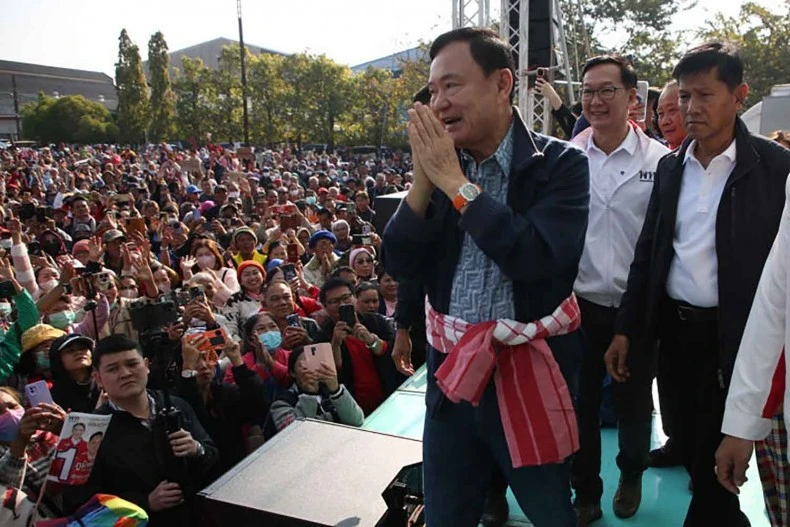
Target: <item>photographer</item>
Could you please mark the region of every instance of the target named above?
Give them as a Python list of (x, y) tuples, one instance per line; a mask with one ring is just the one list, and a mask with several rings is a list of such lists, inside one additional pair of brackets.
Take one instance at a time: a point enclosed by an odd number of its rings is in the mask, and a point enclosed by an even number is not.
[[(200, 423), (190, 405), (178, 397), (172, 397), (171, 408), (167, 409), (165, 393), (146, 389), (149, 371), (148, 360), (144, 358), (137, 343), (122, 335), (112, 335), (98, 343), (94, 355), (93, 368), (99, 382), (107, 394), (108, 402), (97, 410), (98, 414), (112, 415), (89, 479), (84, 486), (67, 488), (64, 493), (66, 508), (70, 511), (84, 503), (96, 493), (113, 494), (136, 504), (149, 512), (149, 527), (194, 526), (197, 522), (194, 506), (194, 494), (215, 476), (220, 463), (217, 448)], [(181, 427), (177, 430), (168, 429), (168, 424), (159, 411), (176, 409), (181, 414)]]

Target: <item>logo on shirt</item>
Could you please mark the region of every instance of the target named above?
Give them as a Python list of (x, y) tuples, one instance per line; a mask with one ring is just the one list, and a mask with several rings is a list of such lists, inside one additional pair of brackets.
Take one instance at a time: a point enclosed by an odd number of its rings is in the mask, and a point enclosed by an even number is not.
[(641, 171), (639, 173), (639, 180), (642, 182), (647, 182), (652, 183), (654, 180), (655, 172)]

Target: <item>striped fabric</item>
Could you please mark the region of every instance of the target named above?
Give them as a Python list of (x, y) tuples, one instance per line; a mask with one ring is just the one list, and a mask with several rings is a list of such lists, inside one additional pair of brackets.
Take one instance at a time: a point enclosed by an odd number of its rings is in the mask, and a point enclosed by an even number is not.
[(772, 431), (765, 440), (755, 442), (755, 448), (759, 474), (762, 484), (765, 504), (772, 527), (789, 527), (788, 500), (790, 496), (790, 466), (788, 466), (788, 443), (783, 412), (780, 412), (772, 417)]
[(477, 407), (490, 378), (494, 377), (503, 428), (514, 468), (562, 462), (579, 448), (577, 421), (568, 387), (545, 339), (550, 337), (569, 333), (579, 329), (581, 317), (575, 296), (571, 295), (552, 314), (528, 324), (506, 319), (472, 325), (458, 318), (436, 312), (426, 298), (427, 328), (428, 343), (437, 350), (449, 355), (436, 373), (437, 384), (446, 396), (455, 403), (466, 401)]

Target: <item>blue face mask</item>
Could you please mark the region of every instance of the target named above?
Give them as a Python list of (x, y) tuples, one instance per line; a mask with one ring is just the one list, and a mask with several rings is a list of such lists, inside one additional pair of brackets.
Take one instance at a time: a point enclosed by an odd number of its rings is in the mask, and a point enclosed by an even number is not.
[(64, 330), (70, 326), (74, 322), (75, 318), (75, 313), (71, 310), (66, 310), (60, 312), (49, 314), (49, 323), (54, 327), (59, 329)]
[(1, 304), (0, 302), (0, 316), (4, 317), (8, 317), (11, 313), (12, 311), (12, 307), (10, 303), (6, 302), (2, 302)]
[(318, 199), (314, 196), (309, 196), (305, 198), (306, 203), (312, 205), (316, 204), (317, 200)]
[(268, 351), (272, 352), (279, 348), (282, 343), (282, 336), (280, 331), (269, 331), (258, 334), (258, 338), (261, 343)]

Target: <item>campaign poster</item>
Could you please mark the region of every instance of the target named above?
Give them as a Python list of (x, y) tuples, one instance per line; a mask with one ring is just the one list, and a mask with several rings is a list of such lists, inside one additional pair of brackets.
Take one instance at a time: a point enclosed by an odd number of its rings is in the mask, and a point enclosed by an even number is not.
[(81, 485), (87, 482), (96, 457), (112, 416), (108, 415), (97, 415), (82, 413), (69, 413), (66, 418), (59, 439), (55, 455), (51, 465), (48, 480), (66, 485)]

